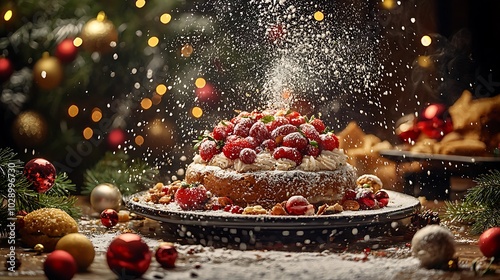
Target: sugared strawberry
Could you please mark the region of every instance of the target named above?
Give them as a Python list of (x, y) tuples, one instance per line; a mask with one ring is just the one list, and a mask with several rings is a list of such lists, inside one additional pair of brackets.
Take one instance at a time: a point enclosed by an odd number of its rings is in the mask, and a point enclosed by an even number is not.
[(344, 197), (343, 195), (342, 201), (347, 200), (355, 200), (357, 195), (357, 191), (355, 190), (349, 189), (344, 192)]
[(299, 131), (297, 130), (299, 129), (295, 126), (290, 124), (286, 124), (281, 126), (280, 126), (275, 129), (271, 132), (271, 138), (274, 139), (279, 145), (282, 141), (283, 137), (291, 133)]
[(275, 116), (277, 117), (273, 117), (273, 120), (265, 124), (269, 132), (271, 132), (277, 128), (284, 125), (289, 124), (289, 122), (285, 117), (281, 116)]
[(174, 198), (175, 202), (184, 210), (196, 210), (203, 209), (204, 205), (208, 198), (206, 189), (203, 185), (199, 184), (191, 184), (183, 183), (180, 188), (176, 192)]
[(246, 164), (250, 164), (254, 163), (256, 158), (257, 158), (257, 154), (255, 150), (248, 148), (243, 148), (240, 153), (239, 155), (239, 159), (244, 163)]
[(300, 165), (302, 161), (302, 154), (295, 148), (280, 146), (275, 149), (273, 153), (273, 157), (276, 159), (284, 158), (287, 159), (294, 161), (297, 165)]
[(308, 123), (303, 123), (305, 124), (301, 124), (299, 127), (302, 132), (308, 139), (313, 140), (319, 143), (321, 141), (320, 137), (320, 133), (318, 132), (314, 126)]
[(293, 132), (284, 136), (282, 144), (283, 146), (295, 148), (299, 150), (299, 151), (303, 151), (307, 146), (308, 144), (308, 140), (299, 132)]
[(260, 143), (265, 140), (269, 138), (270, 138), (270, 134), (266, 126), (263, 122), (259, 121), (256, 121), (252, 126), (249, 131), (249, 136), (251, 136), (258, 140), (259, 142)]
[(389, 200), (389, 196), (387, 192), (383, 190), (380, 190), (375, 193), (375, 199), (377, 200), (378, 204), (380, 207), (384, 207), (388, 205)]
[(321, 152), (317, 144), (315, 145), (308, 144), (305, 149), (305, 154), (310, 156), (317, 157)]
[(305, 123), (306, 121), (305, 117), (300, 115), (301, 114), (295, 111), (292, 111), (285, 115), (285, 116), (288, 120), (290, 124), (297, 126), (298, 126)]
[(212, 132), (212, 137), (216, 140), (221, 141), (225, 140), (228, 134), (225, 127), (221, 126), (217, 125), (219, 126), (215, 126)]
[(253, 119), (249, 118), (241, 118), (235, 125), (234, 127), (233, 134), (243, 137), (245, 137), (249, 136), (249, 133), (250, 129), (254, 123), (255, 122)]
[(199, 154), (201, 158), (205, 161), (210, 161), (214, 155), (220, 152), (216, 142), (212, 140), (205, 140), (200, 144), (199, 149)]
[(313, 118), (310, 120), (310, 124), (314, 126), (319, 133), (323, 133), (325, 131), (326, 127), (321, 119)]
[(314, 215), (315, 211), (314, 206), (307, 201), (307, 199), (302, 196), (298, 195), (289, 198), (285, 204), (285, 208), (288, 214), (293, 215)]
[(333, 151), (335, 149), (339, 148), (339, 141), (336, 135), (332, 133), (328, 133), (326, 134), (321, 134), (320, 137), (321, 141), (320, 144), (320, 148), (323, 150)]
[(356, 197), (356, 201), (360, 204), (360, 208), (365, 210), (369, 209), (373, 209), (377, 207), (379, 205), (378, 204), (373, 193), (370, 189), (364, 188), (359, 188)]
[(222, 151), (224, 155), (228, 158), (233, 160), (238, 158), (242, 149), (246, 148), (250, 148), (253, 146), (244, 138), (235, 138), (234, 140), (230, 141), (226, 141), (226, 144), (223, 146)]
[(267, 150), (268, 151), (273, 152), (274, 150), (277, 146), (276, 141), (273, 139), (266, 139), (261, 143), (260, 148), (261, 146), (263, 150)]
[(251, 136), (247, 136), (249, 137), (245, 137), (245, 138), (250, 145), (251, 148), (254, 149), (258, 147), (260, 143), (258, 140)]
[(243, 213), (244, 209), (241, 207), (237, 205), (226, 205), (224, 208), (224, 210), (225, 212), (229, 212), (235, 214), (239, 214)]

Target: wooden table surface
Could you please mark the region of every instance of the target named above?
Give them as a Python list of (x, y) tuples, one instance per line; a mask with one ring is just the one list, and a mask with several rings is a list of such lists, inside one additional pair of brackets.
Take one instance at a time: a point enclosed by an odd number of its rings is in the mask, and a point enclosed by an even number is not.
[[(112, 238), (124, 231), (133, 231), (143, 236), (153, 251), (160, 240), (175, 242), (179, 252), (179, 256), (176, 268), (167, 270), (160, 267), (153, 258), (150, 267), (142, 279), (224, 279), (228, 277), (235, 279), (253, 279), (258, 271), (263, 279), (299, 279), (352, 279), (364, 274), (363, 270), (376, 270), (379, 265), (387, 266), (387, 270), (393, 269), (389, 278), (381, 276), (377, 278), (377, 272), (373, 271), (373, 279), (476, 279), (480, 277), (470, 269), (475, 261), (483, 268), (486, 264), (486, 260), (479, 251), (476, 241), (478, 237), (469, 235), (465, 226), (450, 226), (457, 239), (457, 255), (459, 268), (452, 271), (435, 271), (419, 268), (408, 247), (412, 237), (404, 234), (397, 236), (384, 236), (366, 241), (349, 241), (349, 244), (316, 244), (309, 246), (302, 244), (290, 244), (277, 247), (246, 250), (230, 249), (217, 246), (203, 246), (195, 244), (183, 244), (187, 242), (175, 237), (156, 221), (148, 219), (136, 220), (121, 224), (110, 230), (104, 228), (94, 214), (85, 216), (79, 223), (81, 232), (91, 237), (96, 249), (96, 258), (87, 272), (77, 273), (73, 279), (118, 279), (107, 266), (105, 255), (107, 245)], [(17, 247), (16, 252), (22, 264), (17, 273), (0, 272), (0, 279), (46, 279), (42, 269), (47, 254), (38, 254), (27, 248)], [(0, 251), (0, 261), (4, 264), (8, 252), (6, 240), (2, 239)], [(500, 266), (493, 265), (493, 274), (484, 275), (481, 279), (500, 279)], [(87, 198), (82, 196), (79, 200), (84, 213), (91, 213)], [(442, 209), (443, 202), (426, 202), (424, 206), (428, 208)], [(294, 257), (300, 262), (300, 269), (294, 264)], [(353, 271), (350, 276), (346, 276), (347, 268)], [(335, 262), (338, 270), (343, 272), (335, 273)], [(365, 248), (371, 248), (368, 253)], [(395, 267), (391, 267), (392, 262)]]

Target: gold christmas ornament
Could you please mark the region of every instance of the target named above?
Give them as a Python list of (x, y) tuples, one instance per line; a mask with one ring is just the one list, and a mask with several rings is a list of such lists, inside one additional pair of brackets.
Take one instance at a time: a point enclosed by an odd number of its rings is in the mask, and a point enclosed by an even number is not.
[(55, 250), (63, 250), (67, 252), (72, 255), (76, 262), (79, 271), (85, 271), (92, 263), (95, 257), (95, 251), (94, 247), (92, 243), (85, 235), (78, 233), (71, 233), (64, 236), (60, 239), (56, 245)]
[(21, 113), (17, 116), (13, 123), (12, 130), (12, 135), (15, 142), (19, 147), (28, 148), (39, 146), (41, 144), (45, 141), (48, 133), (48, 125), (44, 117), (40, 114), (34, 111), (29, 110)]
[(36, 244), (33, 249), (34, 249), (35, 252), (37, 252), (37, 254), (42, 254), (45, 248), (44, 247), (42, 244)]
[(119, 189), (115, 186), (111, 184), (105, 183), (95, 186), (90, 195), (90, 202), (92, 207), (96, 212), (100, 213), (106, 209), (114, 209), (118, 211), (121, 205), (122, 201), (122, 195)]
[(55, 57), (50, 56), (48, 52), (45, 52), (39, 60), (35, 64), (33, 68), (33, 78), (38, 87), (44, 90), (51, 90), (57, 87), (61, 84), (63, 77), (63, 68), (59, 60)]
[(118, 41), (118, 33), (114, 25), (111, 21), (107, 20), (105, 13), (101, 11), (96, 18), (89, 21), (83, 26), (81, 33), (82, 45), (85, 50), (89, 52), (97, 52), (102, 54), (110, 52), (116, 45)]

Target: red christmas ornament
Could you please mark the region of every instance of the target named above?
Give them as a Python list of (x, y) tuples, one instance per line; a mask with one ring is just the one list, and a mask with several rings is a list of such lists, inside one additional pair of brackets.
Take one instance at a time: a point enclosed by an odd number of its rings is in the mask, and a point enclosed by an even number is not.
[(48, 161), (42, 158), (35, 158), (26, 163), (23, 171), (24, 175), (32, 184), (35, 190), (39, 193), (44, 193), (49, 190), (53, 186), (56, 176), (56, 170), (54, 166)]
[(121, 279), (132, 279), (137, 278), (144, 274), (148, 269), (151, 262), (152, 254), (147, 244), (143, 241), (139, 235), (131, 233), (126, 233), (118, 236), (112, 241), (106, 253), (106, 257), (109, 268)]
[(215, 88), (213, 85), (207, 82), (204, 87), (198, 88), (196, 88), (195, 93), (199, 101), (208, 103), (212, 104), (217, 102), (219, 101), (219, 97)]
[(447, 107), (442, 104), (431, 104), (423, 110), (418, 120), (417, 125), (418, 129), (429, 137), (433, 139), (440, 139), (453, 130), (453, 126), (451, 118), (447, 115)]
[(174, 268), (178, 255), (178, 253), (173, 243), (167, 242), (162, 242), (157, 249), (155, 255), (155, 257), (157, 261), (162, 267), (167, 268)]
[(421, 133), (416, 124), (416, 119), (414, 115), (405, 115), (396, 122), (396, 134), (402, 141), (407, 143), (411, 143), (417, 139), (420, 134)]
[(120, 128), (116, 128), (116, 129), (111, 130), (108, 135), (107, 140), (108, 147), (113, 150), (117, 150), (120, 145), (123, 145), (127, 137), (126, 132)]
[(101, 222), (105, 227), (110, 228), (114, 226), (118, 223), (119, 217), (117, 211), (113, 209), (105, 209), (100, 213)]
[(74, 44), (72, 39), (66, 39), (59, 43), (59, 44), (56, 48), (55, 55), (61, 62), (65, 63), (69, 63), (73, 61), (76, 57), (78, 53), (78, 49)]
[(482, 252), (484, 256), (488, 258), (495, 257), (495, 259), (500, 258), (500, 227), (494, 227), (485, 231), (480, 235), (478, 243), (480, 251)]
[(13, 74), (14, 70), (13, 66), (10, 60), (6, 58), (0, 57), (0, 83), (1, 83), (8, 80), (12, 74)]
[(76, 262), (72, 255), (67, 252), (63, 250), (56, 250), (49, 254), (44, 263), (44, 270), (46, 277), (50, 280), (71, 280), (76, 273), (77, 269)]

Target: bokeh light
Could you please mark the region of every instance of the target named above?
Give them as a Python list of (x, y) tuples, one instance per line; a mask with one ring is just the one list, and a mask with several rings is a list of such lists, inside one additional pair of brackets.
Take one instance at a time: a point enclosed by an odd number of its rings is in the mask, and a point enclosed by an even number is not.
[(199, 107), (193, 107), (191, 111), (192, 115), (196, 118), (200, 118), (203, 114), (203, 110)]
[(93, 134), (93, 130), (89, 127), (86, 127), (83, 131), (83, 136), (86, 140), (90, 140), (88, 139), (92, 138)]
[(145, 98), (143, 99), (142, 99), (141, 103), (141, 107), (146, 110), (151, 108), (152, 106), (152, 100), (149, 98)]
[(82, 45), (83, 41), (80, 37), (76, 37), (73, 41), (74, 46), (76, 47), (80, 47)]
[(394, 0), (382, 0), (381, 4), (383, 8), (384, 8), (388, 10), (389, 10), (393, 9), (396, 5), (396, 4)]
[(159, 41), (158, 37), (155, 36), (151, 37), (148, 41), (148, 45), (151, 47), (156, 47), (158, 45)]
[(192, 54), (194, 50), (192, 46), (189, 44), (185, 44), (181, 49), (181, 56), (184, 57), (190, 57)]
[(156, 93), (159, 95), (163, 95), (167, 92), (167, 88), (164, 84), (160, 84), (158, 85), (157, 85), (156, 89)]
[(136, 5), (137, 8), (143, 8), (145, 6), (146, 2), (145, 0), (137, 0), (135, 5)]
[(7, 21), (8, 21), (12, 18), (13, 14), (12, 10), (7, 10), (4, 15), (4, 20)]
[(426, 47), (430, 45), (431, 45), (432, 41), (432, 38), (430, 36), (426, 35), (425, 35), (423, 36), (422, 36), (421, 40), (421, 44)]
[(320, 11), (318, 11), (314, 13), (314, 19), (317, 21), (322, 21), (324, 18), (324, 14)]
[(140, 135), (139, 135), (137, 136), (136, 136), (134, 140), (135, 142), (138, 146), (142, 146), (144, 143), (144, 137)]
[(417, 63), (420, 67), (427, 68), (431, 67), (433, 63), (429, 56), (419, 56), (417, 59)]
[(200, 77), (201, 78), (197, 78), (195, 82), (195, 86), (198, 88), (201, 88), (205, 87), (206, 83), (206, 80), (204, 78)]
[(68, 111), (68, 115), (71, 117), (76, 117), (78, 115), (79, 111), (79, 110), (78, 106), (74, 105), (70, 105), (72, 106), (69, 106)]
[(94, 108), (92, 112), (91, 117), (92, 121), (97, 122), (99, 122), (102, 118), (102, 111), (98, 108)]
[(166, 13), (165, 13), (161, 15), (160, 18), (160, 22), (164, 24), (168, 24), (171, 20), (171, 18), (172, 18), (170, 14)]

